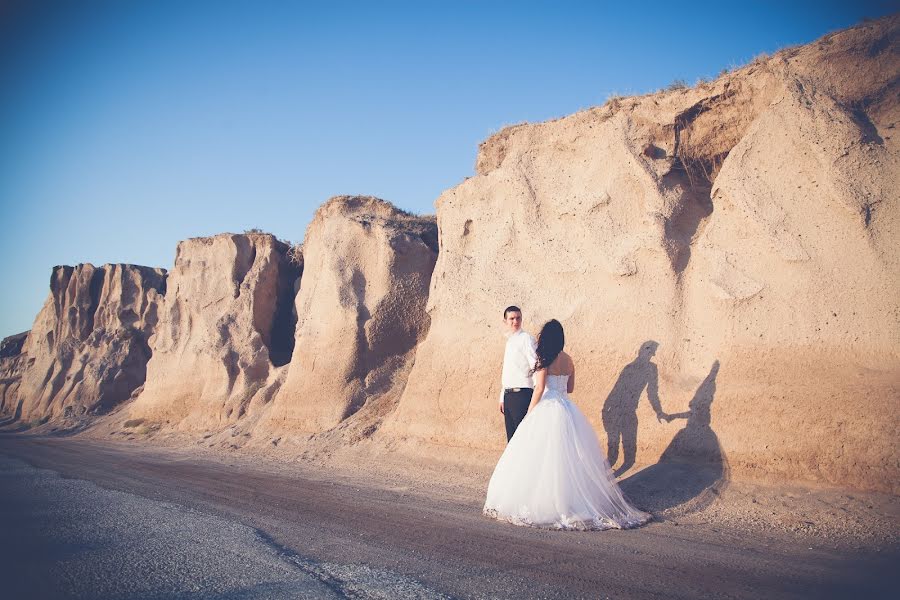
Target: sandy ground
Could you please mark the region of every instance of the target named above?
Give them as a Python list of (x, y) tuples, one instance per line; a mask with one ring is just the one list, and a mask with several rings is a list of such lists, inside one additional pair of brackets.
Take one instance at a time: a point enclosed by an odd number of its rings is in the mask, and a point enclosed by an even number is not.
[[(137, 499), (174, 506), (218, 521), (221, 527), (242, 527), (256, 534), (246, 536), (248, 553), (260, 543), (298, 565), (329, 565), (329, 578), (344, 597), (378, 597), (384, 588), (357, 573), (377, 573), (382, 580), (406, 582), (412, 597), (443, 596), (466, 598), (633, 598), (760, 597), (775, 598), (887, 596), (899, 581), (895, 567), (900, 551), (895, 497), (817, 489), (728, 482), (713, 499), (702, 495), (675, 506), (671, 499), (684, 497), (676, 488), (668, 496), (653, 488), (622, 483), (636, 505), (653, 510), (657, 520), (638, 530), (582, 533), (552, 532), (515, 527), (485, 519), (480, 512), (487, 472), (445, 465), (428, 469), (380, 460), (376, 469), (371, 464), (274, 460), (244, 453), (152, 447), (138, 441), (109, 443), (83, 439), (1, 435), (0, 455), (15, 459)], [(196, 559), (197, 573), (186, 573), (183, 580), (197, 586), (191, 597), (222, 597), (203, 581), (203, 560)], [(244, 587), (265, 594), (239, 597), (293, 597), (278, 588)], [(690, 479), (691, 466), (661, 474), (673, 481)], [(103, 561), (96, 561), (94, 578), (108, 578)], [(4, 545), (18, 545), (7, 525)], [(93, 564), (77, 553), (68, 559)], [(308, 571), (289, 575), (300, 579), (311, 576)], [(217, 539), (214, 526), (207, 541)], [(7, 511), (5, 522), (18, 518)]]
[[(656, 521), (679, 525), (702, 525), (727, 527), (746, 534), (780, 537), (816, 548), (881, 551), (900, 546), (900, 497), (885, 493), (858, 491), (807, 482), (731, 480), (726, 466), (674, 463), (635, 466), (617, 478), (628, 498), (639, 508), (653, 513)], [(326, 439), (295, 440), (293, 447), (287, 439), (277, 446), (250, 446), (224, 433), (203, 439), (173, 432), (144, 435), (101, 428), (87, 429), (78, 436), (115, 447), (152, 448), (161, 452), (186, 453), (214, 461), (225, 461), (278, 474), (325, 477), (371, 487), (425, 491), (429, 497), (481, 505), (498, 454), (471, 457), (465, 463), (452, 455), (452, 449), (399, 448), (389, 451), (376, 443), (361, 442), (352, 447)]]

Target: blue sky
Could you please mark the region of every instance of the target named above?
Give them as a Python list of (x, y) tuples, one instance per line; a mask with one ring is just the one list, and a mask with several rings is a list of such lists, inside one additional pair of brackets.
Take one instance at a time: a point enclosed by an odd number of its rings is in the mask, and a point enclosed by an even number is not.
[(556, 118), (603, 102), (611, 94), (637, 94), (655, 90), (680, 77), (690, 83), (786, 45), (806, 43), (830, 31), (898, 10), (898, 2), (497, 2), (347, 2), (39, 1), (5, 3), (0, 12), (0, 236), (6, 283), (0, 299), (0, 337), (28, 329), (47, 294), (51, 267), (60, 264), (123, 262), (170, 268), (178, 240), (256, 227), (299, 242), (316, 207), (335, 194), (372, 194), (415, 212), (432, 212), (438, 194), (472, 174), (478, 142), (508, 124)]

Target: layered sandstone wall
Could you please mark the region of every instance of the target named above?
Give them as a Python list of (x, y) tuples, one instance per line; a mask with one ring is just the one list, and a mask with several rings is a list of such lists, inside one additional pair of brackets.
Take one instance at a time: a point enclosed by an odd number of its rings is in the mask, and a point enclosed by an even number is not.
[(308, 227), (304, 241), (304, 277), (296, 301), (297, 322), (295, 349), (284, 385), (280, 388), (260, 430), (269, 433), (323, 432), (338, 426), (345, 430), (342, 444), (371, 434), (396, 405), (414, 356), (415, 348), (428, 331), (429, 321), (425, 308), (432, 271), (437, 258), (437, 227), (433, 217), (419, 217), (403, 212), (387, 202), (373, 197), (339, 196), (323, 204)]
[[(510, 303), (524, 307), (527, 328), (536, 333), (543, 321), (554, 316), (566, 326), (568, 348), (578, 364), (577, 402), (603, 437), (621, 439), (609, 448), (635, 445), (638, 464), (675, 459), (707, 461), (740, 475), (771, 474), (883, 489), (897, 489), (896, 401), (900, 394), (900, 250), (896, 244), (900, 223), (897, 123), (900, 80), (899, 18), (894, 17), (834, 34), (806, 47), (787, 50), (695, 88), (624, 99), (552, 122), (508, 128), (481, 144), (475, 176), (441, 195), (437, 202), (441, 249), (429, 296), (430, 332), (422, 344), (399, 407), (382, 432), (383, 439), (409, 437), (414, 445), (499, 451), (505, 438), (496, 405), (502, 349), (501, 310)], [(663, 411), (676, 417), (667, 423), (656, 420), (645, 389), (656, 382)]]
[(50, 293), (21, 349), (24, 361), (14, 399), (4, 398), (4, 410), (14, 405), (16, 414), (24, 421), (55, 419), (79, 420), (93, 414), (102, 414), (125, 401), (144, 382), (146, 365), (150, 357), (148, 339), (156, 323), (158, 301), (165, 290), (166, 274), (164, 270), (132, 265), (109, 264), (98, 267), (88, 264), (54, 267), (50, 283)]
[(168, 290), (160, 309), (160, 321), (151, 342), (153, 357), (148, 366), (147, 379), (143, 389), (128, 409), (127, 419), (138, 419), (186, 431), (218, 430), (234, 423), (271, 399), (283, 379), (284, 367), (291, 357), (296, 316), (292, 310), (295, 291), (302, 269), (297, 260), (291, 260), (289, 246), (268, 233), (222, 234), (210, 237), (189, 239), (178, 244), (174, 267), (169, 275)]

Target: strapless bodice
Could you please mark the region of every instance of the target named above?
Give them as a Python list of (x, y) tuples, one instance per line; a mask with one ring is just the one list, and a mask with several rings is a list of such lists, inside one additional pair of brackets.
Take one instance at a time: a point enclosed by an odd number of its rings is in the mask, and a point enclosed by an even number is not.
[(565, 397), (567, 393), (567, 384), (569, 375), (547, 375), (545, 387), (547, 391), (564, 396)]

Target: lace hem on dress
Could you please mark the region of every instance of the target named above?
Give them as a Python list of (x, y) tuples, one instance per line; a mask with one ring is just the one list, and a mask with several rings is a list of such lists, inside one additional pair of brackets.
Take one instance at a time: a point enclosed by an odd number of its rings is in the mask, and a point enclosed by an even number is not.
[(551, 530), (580, 531), (598, 531), (612, 529), (627, 529), (639, 527), (652, 520), (652, 515), (642, 512), (640, 517), (627, 519), (620, 522), (598, 516), (588, 520), (580, 520), (561, 515), (558, 521), (551, 523), (535, 523), (524, 516), (503, 515), (494, 509), (484, 508), (482, 514), (499, 521), (519, 526)]

